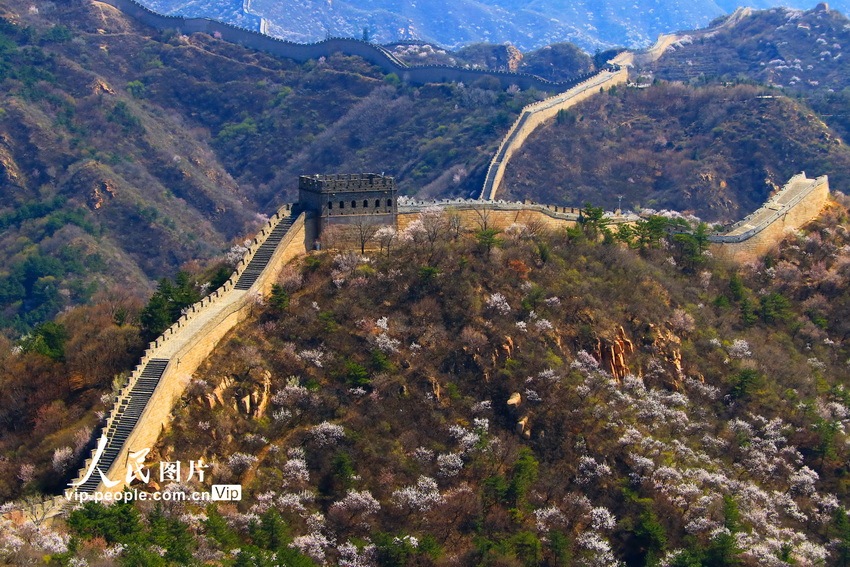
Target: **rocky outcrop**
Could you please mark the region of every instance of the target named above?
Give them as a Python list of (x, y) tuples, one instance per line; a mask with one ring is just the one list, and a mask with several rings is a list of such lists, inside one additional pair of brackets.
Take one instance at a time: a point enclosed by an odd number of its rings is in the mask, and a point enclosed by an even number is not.
[(205, 395), (204, 399), (212, 410), (218, 405), (225, 406), (229, 405), (236, 411), (257, 419), (264, 417), (268, 408), (271, 396), (270, 392), (272, 374), (267, 370), (253, 367), (248, 373), (246, 380), (242, 381), (233, 376), (225, 376), (213, 390)]
[(627, 357), (634, 353), (634, 343), (626, 336), (624, 328), (620, 326), (614, 338), (610, 340), (600, 338), (598, 341), (597, 352), (597, 360), (600, 360), (602, 367), (618, 380), (620, 380), (630, 373), (628, 365)]
[(106, 166), (93, 160), (87, 160), (71, 168), (70, 175), (63, 185), (63, 192), (73, 195), (85, 200), (90, 209), (95, 210), (101, 209), (108, 200), (114, 198), (117, 194), (117, 185), (111, 174), (111, 170)]
[(11, 149), (12, 144), (9, 138), (4, 134), (0, 134), (0, 184), (7, 186), (22, 187), (24, 183), (23, 175), (13, 156)]
[(94, 210), (100, 209), (103, 205), (106, 197), (114, 198), (116, 194), (114, 186), (111, 180), (105, 180), (100, 182), (99, 186), (95, 186), (88, 198), (88, 205)]
[(95, 94), (106, 94), (115, 95), (116, 93), (114, 89), (110, 86), (102, 79), (98, 78), (93, 81), (90, 86), (91, 91)]
[(646, 348), (655, 356), (655, 360), (661, 363), (661, 369), (647, 368), (643, 378), (651, 382), (658, 381), (662, 383), (653, 385), (679, 390), (684, 376), (681, 348), (681, 339), (672, 331), (662, 326), (657, 326), (650, 324), (647, 337), (650, 341)]
[(505, 57), (506, 61), (505, 64), (509, 72), (517, 72), (521, 65), (523, 56), (519, 49), (512, 45), (507, 45), (505, 48)]

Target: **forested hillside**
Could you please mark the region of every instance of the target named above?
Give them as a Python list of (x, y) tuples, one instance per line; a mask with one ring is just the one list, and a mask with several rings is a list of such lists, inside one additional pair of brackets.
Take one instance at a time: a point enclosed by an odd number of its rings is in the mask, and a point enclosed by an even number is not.
[(624, 209), (668, 209), (693, 212), (707, 221), (736, 221), (757, 208), (793, 175), (803, 170), (810, 176), (828, 175), (832, 189), (845, 192), (850, 185), (850, 148), (805, 105), (776, 91), (748, 85), (682, 85), (663, 83), (640, 89), (620, 89), (590, 99), (558, 115), (557, 119), (536, 131), (509, 163), (502, 186), (503, 196), (568, 205), (590, 202), (614, 210), (621, 198)]
[[(840, 565), (850, 557), (846, 428), (850, 407), (844, 379), (848, 356), (848, 213), (845, 203), (832, 205), (820, 220), (757, 263), (740, 269), (713, 260), (700, 237), (668, 233), (663, 217), (650, 218), (630, 231), (611, 232), (599, 219), (552, 235), (535, 226), (458, 231), (450, 210), (429, 209), (405, 231), (365, 257), (337, 251), (310, 254), (284, 271), (270, 300), (226, 339), (195, 376), (150, 461), (204, 458), (211, 466), (207, 482), (243, 484), (241, 503), (89, 506), (70, 515), (67, 528), (3, 527), (0, 554), (13, 563), (50, 553), (56, 562), (80, 557), (93, 564), (348, 565), (375, 566), (420, 565), (659, 565)], [(8, 459), (5, 476), (20, 471), (18, 485), (25, 493), (50, 484), (47, 466), (16, 457)], [(69, 430), (57, 446), (53, 465), (59, 469), (74, 452)], [(15, 364), (39, 359), (18, 354), (7, 359)]]
[(478, 188), (491, 153), (518, 111), (536, 96), (532, 93), (504, 93), (488, 83), (409, 88), (396, 76), (385, 77), (360, 59), (338, 56), (301, 65), (245, 50), (207, 36), (188, 37), (141, 28), (107, 5), (87, 2), (45, 5), (32, 10), (10, 1), (0, 3), (0, 76), (4, 90), (0, 125), (0, 169), (4, 198), (0, 207), (0, 327), (26, 331), (68, 305), (83, 303), (98, 291), (117, 287), (147, 293), (154, 279), (171, 274), (188, 261), (214, 258), (257, 226), (264, 215), (293, 198), (298, 174), (382, 170), (395, 175), (404, 193), (465, 195)]
[(850, 61), (842, 50), (850, 44), (850, 21), (845, 14), (820, 4), (816, 9), (804, 11), (781, 8), (755, 12), (732, 27), (696, 39), (688, 37), (676, 44), (648, 69), (658, 78), (681, 81), (730, 80), (747, 80), (781, 88), (792, 95), (804, 98), (843, 139), (850, 139), (850, 119), (847, 110), (850, 99)]

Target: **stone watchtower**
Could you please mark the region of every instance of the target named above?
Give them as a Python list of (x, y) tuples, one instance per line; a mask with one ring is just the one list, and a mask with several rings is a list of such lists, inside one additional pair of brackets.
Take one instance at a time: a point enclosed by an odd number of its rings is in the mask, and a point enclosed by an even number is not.
[(397, 198), (397, 191), (393, 177), (370, 173), (362, 174), (313, 175), (299, 177), (299, 204), (303, 210), (312, 212), (317, 216), (320, 236), (329, 226), (340, 225), (344, 228), (359, 225), (395, 225), (398, 211)]

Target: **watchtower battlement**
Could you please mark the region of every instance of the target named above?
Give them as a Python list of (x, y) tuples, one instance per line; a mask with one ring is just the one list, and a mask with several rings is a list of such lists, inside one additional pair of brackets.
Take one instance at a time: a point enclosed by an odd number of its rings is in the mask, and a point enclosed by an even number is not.
[(394, 178), (382, 174), (364, 173), (360, 174), (308, 175), (299, 177), (299, 204), (302, 209), (314, 213), (319, 220), (319, 229), (320, 233), (329, 225), (375, 224), (395, 225), (398, 211), (398, 195)]

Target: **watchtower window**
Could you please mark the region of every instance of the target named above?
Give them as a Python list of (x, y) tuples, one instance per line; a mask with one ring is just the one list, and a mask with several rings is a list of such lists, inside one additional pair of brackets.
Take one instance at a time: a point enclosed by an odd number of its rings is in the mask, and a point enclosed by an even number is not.
[(366, 200), (364, 199), (363, 203), (363, 207), (366, 208), (368, 208), (368, 200)]
[(339, 203), (339, 207), (340, 209), (344, 209), (344, 201), (340, 201)]
[(333, 203), (332, 202), (328, 202), (328, 210), (332, 210), (333, 206)]
[(352, 200), (351, 203), (351, 208), (356, 208), (357, 204), (356, 206), (356, 201)]
[(391, 199), (387, 199), (387, 205), (385, 206), (389, 207), (392, 207), (392, 201)]
[(376, 199), (375, 202), (375, 208), (379, 208), (380, 206), (380, 199)]

